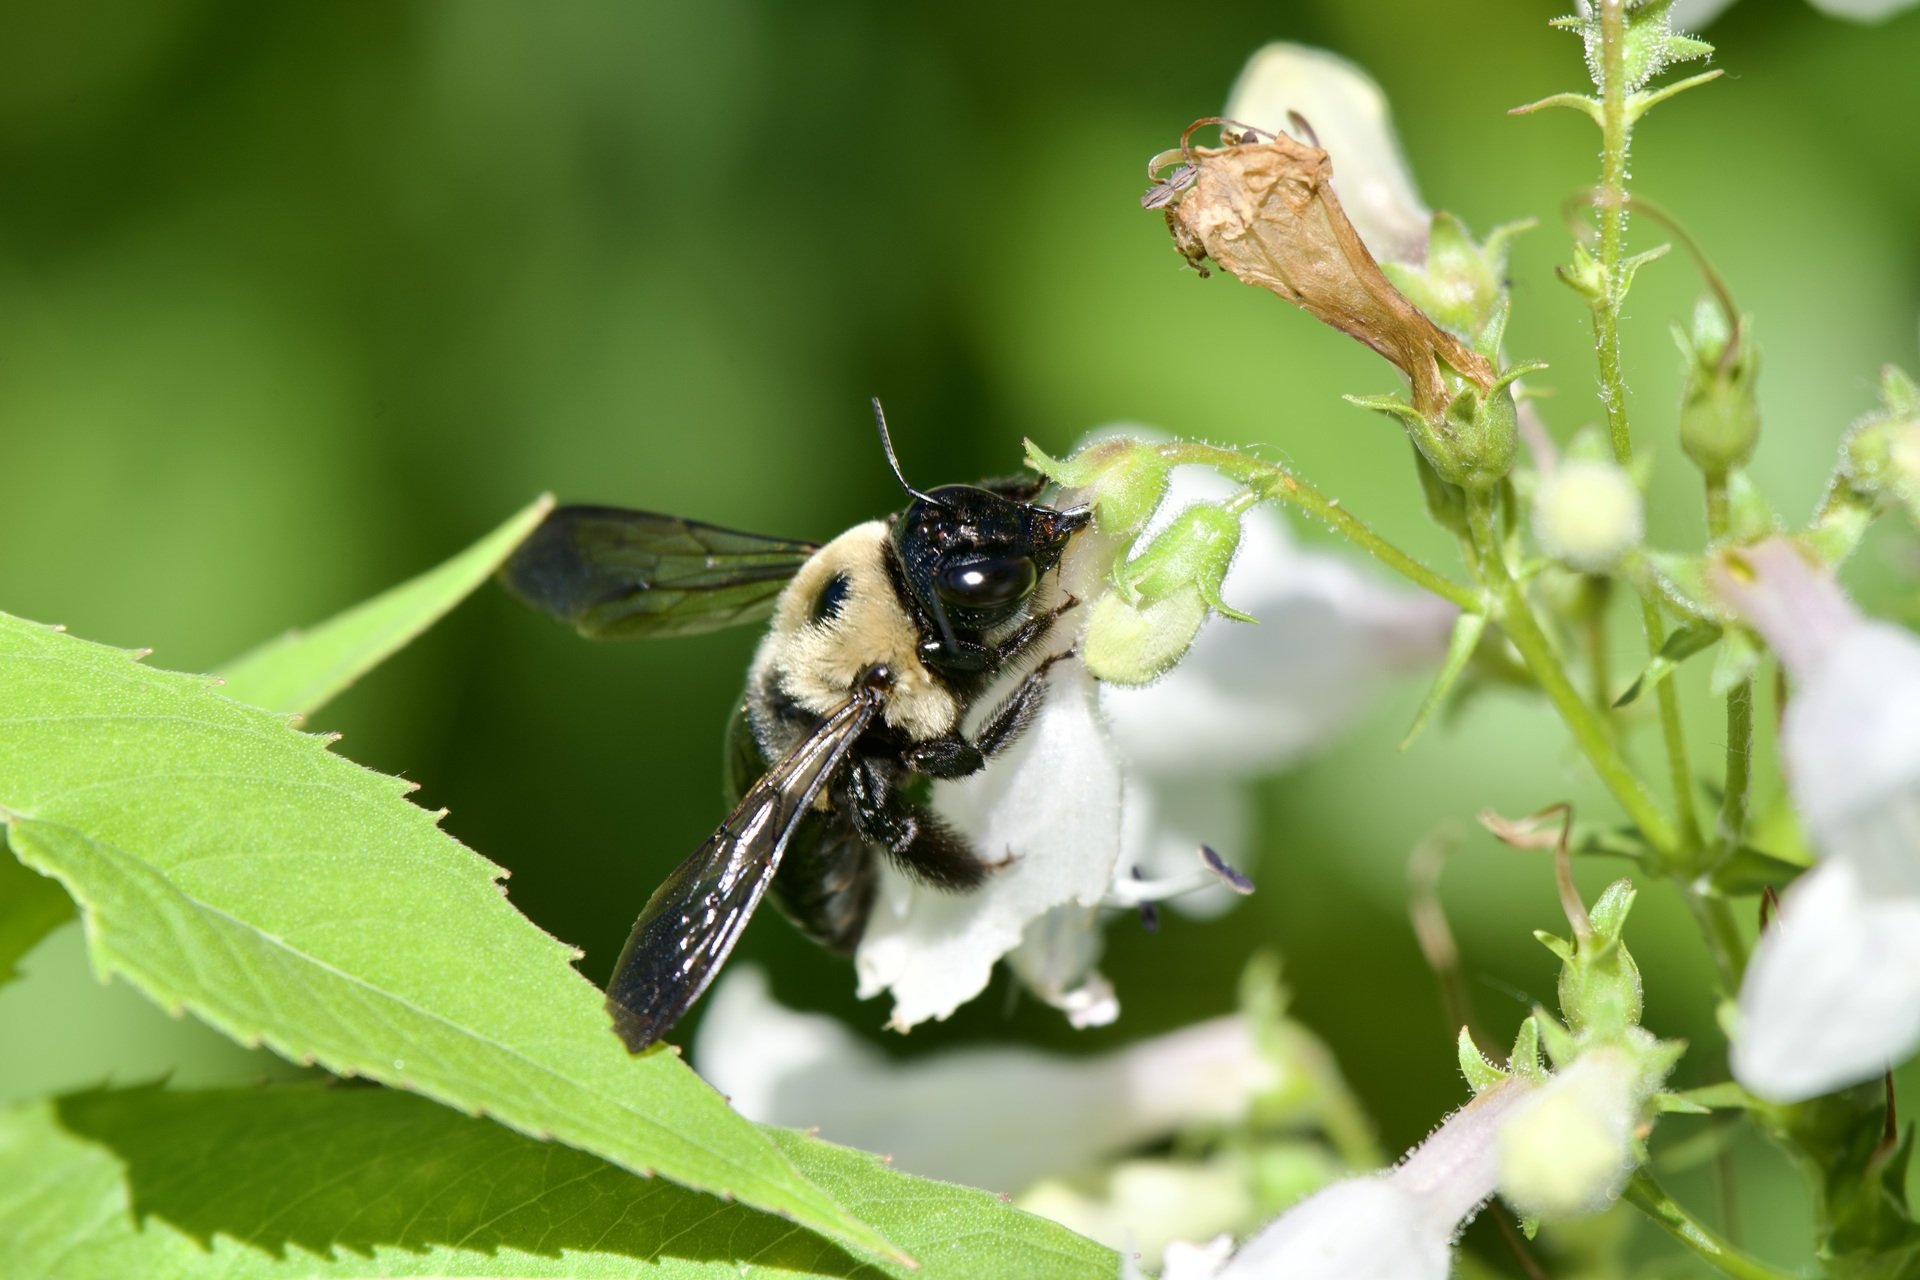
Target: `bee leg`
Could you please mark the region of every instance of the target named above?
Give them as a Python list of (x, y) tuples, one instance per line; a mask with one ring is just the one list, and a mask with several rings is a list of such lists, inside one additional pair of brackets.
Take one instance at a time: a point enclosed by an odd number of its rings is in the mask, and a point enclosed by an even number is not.
[(1073, 651), (1054, 654), (1040, 663), (991, 711), (972, 742), (957, 733), (916, 743), (901, 752), (901, 761), (912, 771), (943, 779), (963, 778), (984, 769), (987, 760), (1008, 748), (1031, 723), (1043, 703), (1047, 686), (1046, 675), (1052, 666)]
[(961, 891), (977, 888), (992, 872), (1007, 864), (989, 862), (981, 857), (967, 840), (933, 814), (920, 810), (913, 815), (915, 831), (912, 840), (899, 850), (888, 850), (896, 864), (912, 876), (942, 890)]
[(855, 830), (863, 838), (880, 848), (910, 875), (945, 890), (963, 890), (978, 886), (997, 865), (983, 860), (964, 838), (933, 814), (903, 798), (869, 762), (863, 761), (849, 772), (846, 791), (847, 807)]
[(1025, 621), (1013, 632), (994, 645), (982, 645), (963, 640), (955, 642), (936, 637), (921, 641), (918, 651), (923, 662), (939, 670), (970, 673), (996, 669), (1014, 661), (1045, 637), (1059, 618), (1081, 602), (1070, 594), (1058, 605)]

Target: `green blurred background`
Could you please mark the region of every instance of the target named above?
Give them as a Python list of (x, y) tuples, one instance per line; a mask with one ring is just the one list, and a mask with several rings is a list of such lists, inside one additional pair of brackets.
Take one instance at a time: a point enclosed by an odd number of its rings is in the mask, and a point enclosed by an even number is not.
[[(1184, 272), (1157, 218), (1138, 209), (1146, 159), (1219, 104), (1246, 54), (1272, 37), (1319, 43), (1366, 63), (1389, 91), (1426, 197), (1477, 228), (1538, 216), (1514, 257), (1513, 356), (1551, 360), (1545, 413), (1560, 436), (1597, 415), (1585, 312), (1550, 272), (1568, 253), (1559, 202), (1594, 178), (1596, 131), (1570, 111), (1509, 119), (1509, 106), (1582, 85), (1577, 43), (1545, 26), (1556, 6), (1503, 0), (1166, 6), (380, 3), (268, 6), (225, 0), (66, 5), (0, 3), (0, 436), (7, 497), (0, 607), (199, 671), (435, 563), (538, 492), (669, 510), (769, 532), (822, 538), (899, 502), (872, 442), (865, 399), (884, 397), (908, 471), (925, 484), (1009, 470), (1025, 435), (1058, 452), (1091, 426), (1124, 420), (1273, 450), (1403, 544), (1452, 565), (1449, 544), (1426, 525), (1399, 433), (1337, 399), (1395, 385), (1372, 354), (1249, 288)], [(1912, 161), (1920, 14), (1865, 30), (1780, 0), (1745, 0), (1709, 31), (1728, 77), (1649, 116), (1632, 161), (1636, 188), (1687, 222), (1758, 320), (1767, 432), (1754, 474), (1791, 519), (1809, 511), (1883, 361), (1915, 363), (1920, 167)], [(1408, 687), (1320, 761), (1265, 786), (1260, 893), (1223, 922), (1112, 929), (1109, 968), (1127, 1008), (1118, 1027), (1074, 1036), (1055, 1013), (990, 994), (947, 1023), (890, 1043), (902, 1054), (983, 1036), (1092, 1049), (1229, 1009), (1247, 955), (1278, 946), (1302, 1016), (1330, 1040), (1394, 1147), (1415, 1141), (1461, 1095), (1447, 1024), (1405, 922), (1405, 855), (1437, 825), (1568, 798), (1607, 811), (1543, 708), (1500, 694), (1478, 699), (1403, 756), (1392, 749), (1420, 692)], [(593, 648), (489, 591), (317, 718), (355, 760), (416, 779), (459, 837), (512, 870), (512, 899), (603, 977), (650, 886), (719, 819), (719, 735), (755, 636)], [(91, 981), (71, 926), (28, 959), (29, 979), (0, 993), (0, 1100), (105, 1079), (242, 1080), (292, 1070)], [(1485, 1023), (1505, 1035), (1554, 978), (1529, 930), (1557, 922), (1548, 864), (1469, 834), (1444, 884)], [(1696, 484), (1670, 437), (1678, 358), (1666, 330), (1700, 290), (1678, 255), (1641, 274), (1626, 330), (1637, 439), (1660, 460), (1651, 527), (1667, 546), (1698, 544)], [(1710, 968), (1682, 908), (1653, 886), (1628, 934), (1648, 974), (1648, 1025), (1702, 1046), (1681, 1071), (1692, 1082), (1718, 1070)], [(783, 997), (876, 1027), (884, 1010), (854, 1003), (849, 972), (769, 917), (741, 952), (774, 968)], [(1806, 1218), (1785, 1163), (1753, 1142), (1740, 1147), (1753, 1247), (1792, 1262)], [(1912, 537), (1882, 529), (1854, 569), (1878, 606), (1911, 618)], [(1720, 730), (1692, 672), (1690, 732), (1702, 763), (1718, 758)]]

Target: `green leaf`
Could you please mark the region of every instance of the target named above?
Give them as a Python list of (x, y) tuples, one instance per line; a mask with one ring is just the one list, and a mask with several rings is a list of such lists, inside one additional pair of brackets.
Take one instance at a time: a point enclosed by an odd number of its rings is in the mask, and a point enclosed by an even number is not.
[(271, 713), (222, 698), (210, 679), (148, 669), (121, 652), (0, 614), (0, 813), (13, 849), (29, 867), (57, 877), (80, 906), (96, 970), (120, 975), (167, 1009), (185, 1008), (243, 1044), (265, 1043), (286, 1057), (410, 1089), (538, 1136), (550, 1135), (627, 1167), (741, 1199), (877, 1250), (886, 1243), (801, 1175), (669, 1050), (631, 1058), (610, 1031), (599, 992), (572, 968), (574, 953), (517, 913), (500, 892), (500, 870), (438, 829), (438, 818), (403, 800), (410, 783), (365, 771)]
[(1805, 864), (1793, 862), (1762, 850), (1744, 844), (1728, 852), (1709, 872), (1709, 884), (1719, 893), (1729, 897), (1749, 896), (1761, 893), (1768, 887), (1782, 887), (1790, 883), (1807, 869)]
[(552, 497), (544, 495), (476, 543), (444, 563), (306, 631), (291, 631), (238, 657), (221, 670), (225, 695), (237, 701), (290, 714), (310, 714), (424, 631), (485, 582), (553, 507)]
[(0, 855), (0, 985), (18, 977), (17, 962), (49, 933), (72, 916), (72, 902), (56, 881), (35, 873), (10, 856)]
[(921, 1270), (877, 1264), (776, 1218), (624, 1171), (590, 1155), (541, 1143), (390, 1090), (294, 1086), (178, 1093), (154, 1088), (89, 1092), (0, 1114), (0, 1275), (112, 1280), (137, 1276), (295, 1277), (362, 1276), (774, 1277), (913, 1276), (918, 1280), (1011, 1275), (1057, 1280), (1113, 1276), (1118, 1262), (1111, 1252), (984, 1192), (892, 1173), (878, 1158), (784, 1131), (772, 1132), (773, 1142), (815, 1181), (884, 1227), (920, 1259)]
[(1644, 693), (1653, 690), (1685, 660), (1710, 646), (1722, 637), (1722, 627), (1708, 623), (1692, 623), (1675, 630), (1666, 637), (1659, 650), (1636, 679), (1614, 704), (1617, 709), (1629, 705)]
[(1443, 665), (1399, 747), (1403, 752), (1407, 749), (1434, 713), (1443, 703), (1474, 652), (1485, 629), (1487, 620), (1485, 614), (1463, 613), (1456, 619)]
[(1603, 124), (1602, 105), (1592, 96), (1568, 92), (1552, 95), (1508, 110), (1508, 115), (1522, 115), (1529, 114), (1551, 107), (1566, 107), (1585, 113), (1596, 125)]

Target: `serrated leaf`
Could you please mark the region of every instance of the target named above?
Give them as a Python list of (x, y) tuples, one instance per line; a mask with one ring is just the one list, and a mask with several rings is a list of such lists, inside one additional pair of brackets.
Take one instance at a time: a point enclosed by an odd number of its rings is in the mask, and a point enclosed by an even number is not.
[(57, 882), (28, 869), (10, 855), (0, 852), (0, 985), (18, 977), (17, 962), (52, 930), (72, 916), (73, 903)]
[(1686, 659), (1708, 648), (1723, 636), (1720, 626), (1704, 623), (1692, 623), (1675, 630), (1668, 635), (1657, 652), (1640, 674), (1614, 704), (1616, 708), (1625, 707), (1658, 686)]
[(310, 714), (401, 648), (484, 584), (553, 507), (552, 496), (544, 495), (467, 549), (436, 567), (307, 630), (290, 632), (267, 642), (226, 664), (221, 670), (226, 697), (287, 714)]
[(585, 1153), (554, 1147), (390, 1090), (293, 1086), (180, 1093), (151, 1088), (94, 1092), (34, 1104), (0, 1116), (0, 1276), (114, 1280), (138, 1276), (220, 1276), (235, 1280), (355, 1276), (776, 1277), (913, 1276), (920, 1280), (1007, 1275), (1066, 1280), (1115, 1274), (1115, 1255), (1055, 1224), (1012, 1208), (992, 1194), (892, 1173), (878, 1158), (779, 1130), (771, 1140), (817, 1182), (894, 1233), (922, 1261), (920, 1271), (873, 1263), (784, 1221), (656, 1180), (644, 1180)]
[(122, 976), (165, 1008), (185, 1008), (243, 1044), (265, 1043), (286, 1057), (404, 1087), (538, 1136), (550, 1135), (627, 1167), (738, 1198), (878, 1250), (886, 1243), (805, 1179), (670, 1051), (630, 1058), (609, 1029), (599, 992), (571, 967), (572, 952), (516, 912), (500, 892), (498, 869), (437, 828), (438, 818), (405, 801), (406, 782), (363, 770), (274, 714), (221, 697), (209, 679), (147, 668), (115, 650), (0, 614), (0, 819), (21, 862), (58, 878), (79, 905), (96, 970)]
[(1405, 751), (1445, 700), (1475, 650), (1486, 627), (1487, 619), (1485, 614), (1463, 613), (1455, 621), (1442, 667), (1407, 732), (1399, 744), (1399, 750)]

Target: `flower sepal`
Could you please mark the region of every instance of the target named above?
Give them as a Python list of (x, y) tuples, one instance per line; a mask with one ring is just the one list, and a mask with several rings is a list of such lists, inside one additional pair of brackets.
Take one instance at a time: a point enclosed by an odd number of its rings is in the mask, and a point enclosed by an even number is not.
[(1031, 440), (1025, 441), (1026, 465), (1063, 488), (1078, 491), (1093, 509), (1095, 526), (1100, 532), (1122, 536), (1134, 535), (1148, 523), (1166, 493), (1171, 466), (1154, 442), (1125, 435), (1111, 435), (1089, 442), (1065, 459), (1054, 459)]

